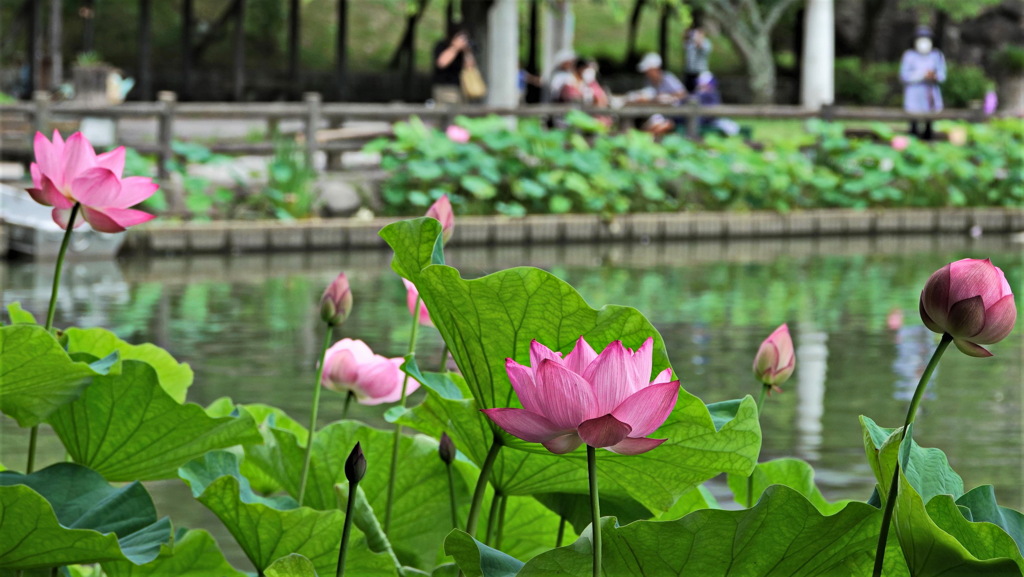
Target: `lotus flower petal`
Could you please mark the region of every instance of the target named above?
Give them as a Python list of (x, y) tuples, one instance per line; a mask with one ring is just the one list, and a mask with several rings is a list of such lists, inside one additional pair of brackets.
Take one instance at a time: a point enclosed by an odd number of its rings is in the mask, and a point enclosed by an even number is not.
[(583, 442), (592, 447), (608, 447), (618, 444), (630, 434), (632, 428), (627, 424), (620, 421), (610, 414), (587, 420), (578, 426), (578, 433)]
[[(622, 345), (621, 341), (615, 341), (608, 345), (588, 367), (583, 374), (583, 378), (592, 385), (598, 400), (598, 414), (610, 413), (614, 409), (625, 399), (641, 387), (649, 384), (650, 369), (646, 375), (641, 376), (638, 371), (638, 365), (634, 360), (633, 354)], [(642, 384), (637, 383), (642, 380)]]
[(783, 324), (774, 331), (761, 344), (754, 360), (753, 371), (756, 377), (765, 385), (777, 386), (789, 379), (795, 367), (795, 355), (791, 337), (787, 325)]
[(571, 452), (580, 446), (583, 442), (575, 430), (547, 441), (542, 442), (543, 446), (553, 453), (558, 454), (565, 454)]
[(125, 165), (126, 153), (125, 148), (122, 146), (108, 152), (100, 154), (96, 156), (96, 164), (101, 167), (106, 168), (117, 175), (122, 175)]
[[(63, 229), (67, 229), (69, 222), (72, 209), (54, 208), (52, 212), (52, 217), (55, 223)], [(73, 228), (79, 228), (85, 223), (85, 219), (76, 219)]]
[(1002, 297), (1003, 282), (1005, 278), (999, 270), (988, 260), (962, 259), (949, 265), (950, 286), (949, 293), (950, 309), (954, 303), (977, 296), (981, 296), (985, 307), (989, 307)]
[(403, 362), (403, 358), (387, 358), (376, 354), (361, 340), (345, 338), (331, 346), (325, 354), (323, 375), (321, 383), (324, 387), (337, 391), (352, 391), (361, 404), (373, 405), (400, 400), (403, 383), (407, 394), (416, 390), (421, 385), (413, 379), (406, 380), (400, 366)]
[(962, 339), (955, 339), (953, 342), (960, 351), (972, 357), (984, 358), (993, 356), (991, 352), (979, 345)]
[(541, 361), (546, 359), (555, 361), (559, 364), (564, 364), (564, 362), (560, 355), (544, 345), (535, 340), (532, 340), (530, 348), (530, 358), (531, 366), (536, 370), (540, 365)]
[(673, 379), (672, 377), (673, 373), (671, 368), (666, 368), (656, 376), (654, 380), (650, 383), (652, 386), (657, 384), (666, 383), (672, 381)]
[(506, 371), (509, 377), (511, 384), (524, 408), (538, 414), (543, 414), (543, 410), (538, 403), (534, 378), (532, 369), (528, 367), (523, 366), (511, 359), (506, 359)]
[(970, 339), (975, 343), (986, 344), (997, 343), (1007, 336), (1013, 329), (1017, 313), (1013, 295), (1008, 294), (987, 309), (985, 313), (986, 320), (985, 325), (981, 332)]
[(94, 208), (83, 206), (82, 213), (85, 220), (89, 222), (92, 228), (101, 232), (112, 233), (123, 232), (128, 228), (154, 219), (155, 215), (133, 209), (121, 208)]
[(573, 350), (564, 358), (564, 364), (571, 370), (578, 374), (582, 375), (586, 369), (598, 356), (597, 354), (584, 338), (580, 337), (577, 341)]
[(121, 188), (120, 193), (116, 201), (118, 207), (129, 207), (141, 203), (149, 198), (159, 189), (159, 185), (155, 183), (149, 177), (129, 177), (121, 179)]
[(560, 429), (574, 429), (582, 422), (596, 414), (597, 402), (590, 384), (584, 378), (561, 365), (559, 360), (544, 359), (540, 362), (540, 366), (535, 372), (535, 378), (537, 382), (536, 395), (539, 404), (544, 407), (544, 415)]
[(951, 334), (956, 337), (972, 337), (981, 332), (985, 325), (986, 311), (981, 295), (958, 301), (950, 308), (948, 319)]
[(76, 178), (87, 170), (96, 167), (96, 154), (92, 147), (81, 132), (76, 132), (65, 142), (63, 158), (63, 165), (64, 185), (66, 186), (72, 183)]
[(485, 409), (483, 412), (503, 429), (509, 433), (525, 441), (541, 443), (550, 441), (559, 437), (566, 436), (570, 431), (553, 423), (545, 417), (524, 409), (507, 408)]
[(666, 439), (637, 438), (631, 437), (627, 438), (607, 449), (616, 453), (626, 455), (635, 455), (647, 452), (655, 448), (664, 443)]
[(638, 437), (645, 437), (655, 431), (670, 415), (678, 399), (679, 387), (678, 380), (650, 386), (640, 390), (626, 399), (612, 412), (613, 417), (631, 426), (631, 436)]
[(405, 380), (405, 375), (399, 368), (403, 360), (399, 358), (389, 359), (378, 355), (374, 361), (364, 366), (360, 367), (354, 388), (362, 393), (361, 404), (372, 405), (397, 401), (401, 398), (403, 383), (405, 387), (407, 395), (415, 391), (419, 386), (419, 382), (414, 379)]
[(992, 354), (979, 344), (993, 344), (1005, 338), (1012, 330), (1016, 320), (1016, 308), (1010, 286), (1003, 272), (988, 260), (963, 259), (947, 265), (932, 274), (921, 293), (920, 310), (922, 321), (933, 332), (950, 334), (959, 349), (967, 355), (984, 357)]

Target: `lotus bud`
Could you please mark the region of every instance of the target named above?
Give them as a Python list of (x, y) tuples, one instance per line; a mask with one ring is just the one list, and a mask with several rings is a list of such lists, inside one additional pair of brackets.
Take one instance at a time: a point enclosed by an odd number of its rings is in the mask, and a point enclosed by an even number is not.
[(455, 460), (456, 450), (454, 443), (446, 433), (443, 432), (439, 444), (439, 455), (441, 459), (446, 465), (450, 465)]
[(345, 273), (341, 273), (327, 288), (323, 294), (320, 304), (321, 319), (330, 326), (339, 325), (345, 321), (352, 308), (353, 301), (348, 280)]
[(783, 324), (764, 340), (760, 346), (753, 363), (753, 372), (760, 382), (777, 390), (779, 385), (785, 382), (792, 375), (795, 365), (795, 357), (793, 345), (787, 324)]
[(359, 443), (357, 442), (347, 459), (345, 465), (345, 475), (350, 484), (355, 484), (361, 481), (365, 474), (367, 465), (364, 454)]
[(454, 225), (454, 215), (452, 207), (447, 195), (442, 195), (428, 210), (425, 216), (438, 220), (442, 226), (442, 233), (443, 243), (447, 244), (453, 233)]
[(948, 333), (957, 347), (967, 355), (978, 357), (992, 356), (990, 352), (980, 345), (997, 343), (1012, 331), (1016, 318), (1016, 308), (1010, 286), (1003, 272), (988, 260), (963, 259), (947, 265), (932, 274), (921, 293), (919, 307), (923, 322), (931, 330), (938, 333)]

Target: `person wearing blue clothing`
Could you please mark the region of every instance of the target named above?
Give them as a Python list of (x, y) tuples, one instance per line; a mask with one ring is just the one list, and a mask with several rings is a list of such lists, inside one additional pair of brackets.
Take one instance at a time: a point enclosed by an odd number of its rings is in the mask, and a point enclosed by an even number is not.
[[(916, 31), (913, 48), (905, 51), (902, 57), (900, 67), (900, 80), (904, 86), (904, 109), (911, 113), (926, 113), (942, 111), (943, 105), (940, 84), (946, 80), (946, 63), (942, 52), (933, 46), (931, 29), (926, 26), (919, 26)], [(931, 140), (933, 136), (931, 120), (911, 121), (910, 132), (924, 140)]]

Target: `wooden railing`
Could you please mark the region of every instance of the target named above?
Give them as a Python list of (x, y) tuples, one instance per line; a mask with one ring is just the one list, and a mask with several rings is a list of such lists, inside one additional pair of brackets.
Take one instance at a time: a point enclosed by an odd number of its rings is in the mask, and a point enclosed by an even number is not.
[[(26, 153), (31, 150), (32, 136), (37, 130), (47, 133), (54, 120), (94, 117), (115, 119), (154, 118), (158, 120), (156, 143), (123, 143), (145, 154), (157, 154), (162, 178), (166, 160), (173, 157), (171, 145), (175, 137), (174, 123), (180, 119), (261, 119), (267, 122), (269, 134), (274, 135), (281, 120), (296, 119), (303, 121), (302, 141), (307, 155), (311, 159), (319, 150), (335, 156), (341, 152), (361, 148), (368, 138), (338, 139), (324, 138), (325, 131), (317, 131), (324, 123), (335, 128), (351, 120), (403, 121), (416, 116), (443, 126), (459, 115), (472, 116), (499, 115), (520, 118), (561, 116), (574, 109), (596, 115), (613, 116), (622, 128), (632, 125), (633, 121), (658, 114), (685, 119), (687, 135), (698, 138), (700, 117), (705, 116), (757, 119), (803, 119), (818, 118), (828, 121), (868, 120), (888, 122), (947, 119), (984, 122), (987, 116), (979, 109), (952, 109), (930, 114), (911, 114), (895, 108), (827, 106), (817, 110), (781, 105), (736, 105), (702, 106), (691, 104), (678, 107), (654, 106), (632, 106), (616, 109), (598, 109), (565, 105), (527, 105), (511, 108), (470, 105), (447, 107), (404, 104), (324, 103), (319, 93), (306, 93), (302, 102), (234, 103), (179, 103), (174, 92), (160, 92), (156, 102), (130, 102), (106, 107), (86, 106), (72, 102), (53, 103), (47, 92), (37, 92), (32, 102), (0, 105), (0, 113), (6, 125), (0, 147), (0, 152)], [(275, 149), (271, 138), (261, 142), (219, 141), (209, 147), (217, 153), (269, 155)], [(22, 129), (13, 134), (9, 130), (12, 116), (23, 116)]]

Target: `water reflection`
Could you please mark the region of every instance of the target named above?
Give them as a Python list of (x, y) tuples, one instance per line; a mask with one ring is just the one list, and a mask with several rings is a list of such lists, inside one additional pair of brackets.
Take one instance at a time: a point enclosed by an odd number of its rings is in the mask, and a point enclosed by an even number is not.
[[(920, 326), (916, 304), (923, 281), (944, 263), (963, 257), (991, 257), (1006, 273), (1017, 294), (1024, 294), (1021, 248), (1002, 236), (977, 238), (914, 237), (615, 245), (451, 250), (449, 260), (469, 278), (514, 265), (542, 266), (575, 285), (591, 305), (624, 304), (638, 308), (660, 329), (683, 387), (710, 403), (758, 392), (749, 366), (760, 341), (782, 322), (789, 322), (797, 348), (797, 370), (785, 393), (772, 396), (765, 414), (763, 459), (795, 455), (814, 462), (823, 491), (829, 498), (867, 498), (873, 482), (863, 454), (858, 416), (864, 414), (889, 427), (902, 423), (907, 403), (893, 400), (894, 392), (912, 388), (938, 337)], [(308, 418), (307, 384), (313, 380), (319, 338), (316, 307), (321, 292), (340, 270), (347, 271), (355, 298), (353, 314), (337, 335), (362, 339), (382, 355), (401, 356), (410, 329), (402, 284), (389, 268), (389, 253), (365, 251), (124, 260), (118, 264), (71, 262), (64, 277), (56, 324), (103, 325), (132, 342), (153, 341), (192, 366), (197, 376), (188, 400), (205, 405), (224, 395), (243, 403), (264, 402), (280, 406), (301, 422)], [(944, 449), (968, 486), (994, 483), (1002, 504), (1019, 508), (1024, 501), (1019, 481), (1023, 470), (1021, 389), (1024, 384), (1024, 331), (1020, 327), (994, 349), (995, 359), (971, 359), (952, 350), (944, 360), (934, 388), (942, 393), (925, 402), (916, 433), (919, 443)], [(42, 319), (49, 299), (51, 264), (0, 263), (4, 306), (17, 300)], [(157, 500), (183, 524), (211, 526), (208, 513), (179, 511), (184, 494), (179, 482), (164, 482), (157, 489)], [(17, 468), (24, 462), (25, 435), (9, 418), (0, 418), (0, 463)], [(419, 353), (429, 367), (439, 362), (442, 344), (435, 331), (424, 330)], [(340, 416), (344, 396), (327, 392), (321, 410), (325, 423)], [(46, 463), (64, 458), (56, 438), (43, 434), (40, 461)], [(383, 427), (382, 408), (357, 406), (352, 415)], [(892, 310), (907, 311), (898, 328), (889, 329), (887, 319)]]

